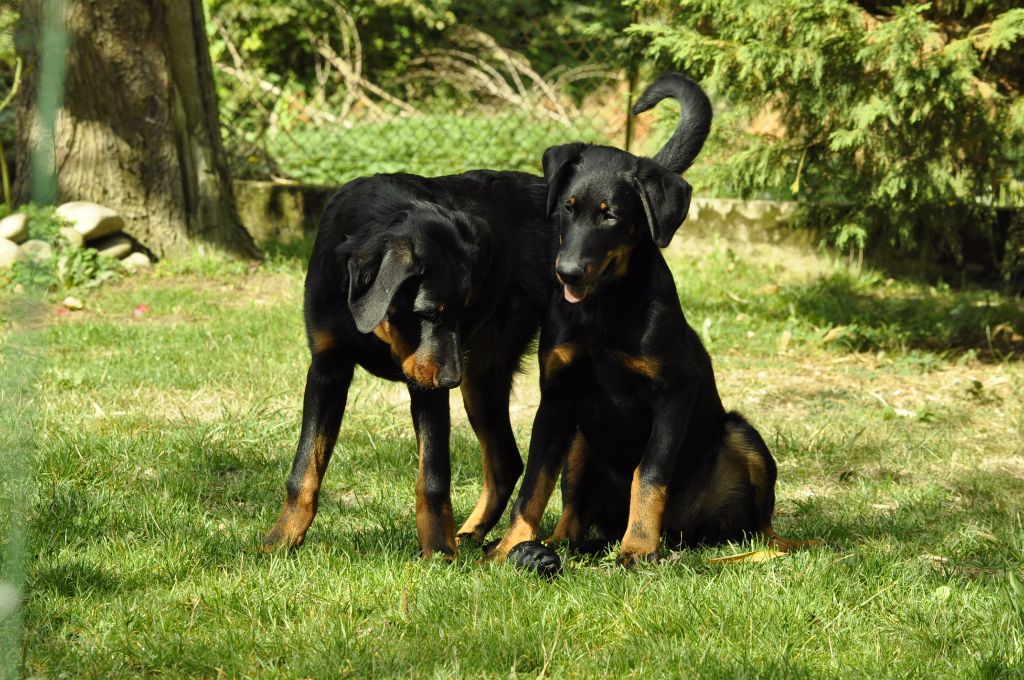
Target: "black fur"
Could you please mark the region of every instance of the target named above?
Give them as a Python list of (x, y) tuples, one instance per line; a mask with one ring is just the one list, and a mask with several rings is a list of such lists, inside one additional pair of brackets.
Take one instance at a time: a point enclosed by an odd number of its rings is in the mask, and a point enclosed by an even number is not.
[(543, 156), (550, 211), (558, 206), (560, 241), (555, 273), (562, 287), (553, 294), (540, 334), (541, 402), (534, 423), (525, 477), (513, 508), (509, 533), (495, 551), (510, 555), (515, 541), (533, 538), (552, 482), (561, 470), (564, 509), (553, 540), (583, 541), (592, 526), (609, 540), (623, 540), (618, 561), (627, 565), (656, 557), (662, 534), (686, 544), (741, 539), (746, 533), (771, 532), (776, 466), (760, 435), (740, 415), (725, 412), (717, 389), (711, 359), (681, 310), (675, 282), (660, 251), (686, 216), (691, 187), (675, 173), (692, 163), (710, 129), (711, 107), (697, 85), (680, 75), (663, 76), (641, 97), (636, 110), (643, 111), (667, 95), (682, 99), (683, 115), (678, 131), (653, 161), (609, 147), (573, 143), (548, 149)]
[(264, 539), (266, 548), (300, 545), (315, 514), (319, 488), (341, 424), (348, 389), (356, 364), (378, 377), (407, 382), (421, 459), (417, 491), (417, 523), (423, 554), (456, 553), (449, 492), (450, 483), (448, 389), (461, 384), (469, 418), (481, 442), (487, 481), (477, 524), (463, 528), (467, 535), (480, 540), (500, 516), (523, 466), (508, 419), (509, 388), (522, 355), (536, 332), (552, 286), (550, 275), (555, 234), (545, 212), (547, 187), (539, 177), (513, 172), (478, 171), (430, 179), (406, 174), (382, 175), (350, 181), (331, 199), (322, 216), (306, 279), (304, 316), (312, 358), (307, 378), (302, 431), (280, 518)]

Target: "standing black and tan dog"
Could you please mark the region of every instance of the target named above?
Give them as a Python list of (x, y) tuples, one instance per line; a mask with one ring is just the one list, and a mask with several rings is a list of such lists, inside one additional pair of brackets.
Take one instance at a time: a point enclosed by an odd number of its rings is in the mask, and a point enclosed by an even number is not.
[(416, 487), (416, 522), (423, 555), (455, 555), (457, 550), (450, 496), (449, 389), (460, 385), (468, 417), (481, 446), (484, 480), (480, 499), (458, 535), (482, 540), (501, 515), (523, 467), (509, 421), (508, 405), (511, 383), (521, 357), (536, 332), (554, 284), (549, 274), (556, 245), (553, 227), (546, 215), (546, 187), (542, 179), (524, 173), (476, 171), (434, 179), (408, 175), (381, 175), (351, 181), (332, 198), (323, 215), (311, 257), (305, 288), (305, 324), (312, 357), (306, 382), (300, 438), (280, 516), (263, 541), (265, 549), (301, 545), (317, 511), (320, 487), (339, 432), (355, 365), (379, 377), (407, 382), (419, 452), (419, 469)]
[(656, 557), (663, 536), (678, 544), (710, 544), (759, 533), (787, 548), (772, 530), (776, 465), (760, 434), (740, 415), (725, 411), (718, 393), (710, 358), (682, 312), (674, 280), (658, 247), (666, 247), (688, 211), (692, 187), (679, 176), (695, 160), (710, 130), (712, 106), (699, 86), (680, 74), (668, 74), (658, 79), (640, 98), (633, 113), (645, 111), (667, 96), (680, 100), (683, 118), (670, 142), (651, 160), (613, 148), (576, 143), (549, 148), (542, 161), (548, 186), (548, 211), (560, 213), (560, 244), (554, 272), (560, 283), (542, 323), (540, 342), (541, 402), (535, 419), (525, 477), (512, 511), (511, 527), (490, 555), (543, 570), (551, 567), (552, 550), (534, 541), (541, 517), (561, 469), (564, 510), (551, 540), (580, 541), (594, 525), (608, 539), (621, 541), (618, 563), (626, 565)]

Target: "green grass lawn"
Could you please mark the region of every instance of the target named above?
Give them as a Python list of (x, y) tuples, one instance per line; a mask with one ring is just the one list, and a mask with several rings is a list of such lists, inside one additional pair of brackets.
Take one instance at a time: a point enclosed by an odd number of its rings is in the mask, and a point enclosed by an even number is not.
[[(563, 576), (546, 583), (506, 566), (481, 565), (479, 550), (466, 550), (454, 564), (419, 559), (414, 517), (415, 446), (404, 388), (357, 373), (338, 447), (306, 545), (291, 555), (263, 555), (257, 542), (276, 516), (298, 434), (306, 357), (300, 312), (303, 258), (279, 252), (259, 268), (216, 262), (173, 263), (89, 294), (84, 311), (61, 316), (48, 307), (35, 416), (21, 673), (36, 677), (221, 676), (824, 677), (1024, 677), (1024, 389), (1024, 304), (990, 292), (932, 287), (871, 272), (854, 274), (824, 259), (760, 247), (731, 250), (718, 242), (687, 242), (669, 250), (687, 317), (710, 346), (725, 404), (744, 412), (764, 435), (779, 462), (777, 530), (789, 538), (823, 538), (841, 550), (815, 549), (756, 564), (708, 565), (707, 559), (752, 549), (751, 544), (673, 553), (660, 563), (624, 572), (610, 559), (568, 558)], [(453, 500), (457, 521), (471, 510), (481, 484), (477, 447), (456, 395), (453, 399)], [(512, 415), (523, 451), (537, 397), (534, 361), (517, 386)], [(556, 494), (544, 518), (551, 529), (561, 504)]]

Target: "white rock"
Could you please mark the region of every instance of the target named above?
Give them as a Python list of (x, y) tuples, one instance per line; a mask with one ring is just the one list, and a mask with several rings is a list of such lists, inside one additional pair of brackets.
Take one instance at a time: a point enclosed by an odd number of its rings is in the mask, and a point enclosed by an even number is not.
[(73, 228), (71, 227), (61, 227), (59, 230), (60, 235), (67, 243), (71, 248), (81, 248), (84, 246), (85, 240), (84, 236)]
[(37, 263), (43, 263), (49, 260), (53, 254), (53, 250), (51, 245), (45, 241), (33, 239), (21, 244), (21, 251), (25, 259)]
[(122, 260), (121, 263), (127, 270), (132, 271), (151, 267), (152, 263), (150, 259), (145, 253), (139, 252), (133, 252)]
[(28, 236), (28, 231), (27, 227), (28, 223), (27, 215), (20, 213), (16, 213), (7, 216), (0, 220), (0, 238), (4, 238), (12, 241), (16, 243), (20, 243), (26, 240)]
[(124, 219), (112, 209), (93, 203), (84, 201), (77, 201), (63, 204), (57, 208), (56, 212), (61, 217), (71, 222), (74, 229), (84, 236), (86, 241), (90, 241), (121, 231), (124, 227)]
[(69, 310), (74, 311), (79, 311), (84, 308), (84, 304), (81, 299), (72, 296), (68, 296), (62, 301), (62, 305)]
[(127, 256), (132, 251), (132, 242), (126, 237), (120, 234), (114, 234), (90, 242), (89, 246), (96, 249), (101, 255), (117, 259)]
[(8, 269), (21, 258), (22, 254), (19, 245), (8, 239), (0, 239), (0, 270), (4, 269)]

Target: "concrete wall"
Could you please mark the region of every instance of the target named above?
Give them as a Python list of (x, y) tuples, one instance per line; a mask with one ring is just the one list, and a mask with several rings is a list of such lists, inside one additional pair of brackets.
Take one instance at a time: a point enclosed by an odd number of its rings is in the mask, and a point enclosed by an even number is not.
[[(282, 184), (260, 181), (236, 181), (234, 185), (237, 205), (243, 222), (258, 243), (295, 241), (315, 232), (319, 217), (327, 201), (338, 188), (298, 184)], [(820, 236), (808, 230), (792, 228), (791, 223), (796, 207), (796, 202), (777, 201), (698, 198), (691, 205), (688, 218), (680, 231), (708, 235), (716, 234), (735, 242), (766, 243), (784, 245), (816, 247)]]
[(286, 243), (302, 239), (307, 234), (315, 233), (320, 215), (329, 199), (339, 187), (330, 187), (300, 184), (285, 184), (263, 181), (238, 180), (234, 182), (235, 202), (242, 221), (257, 243), (261, 246), (270, 242)]

